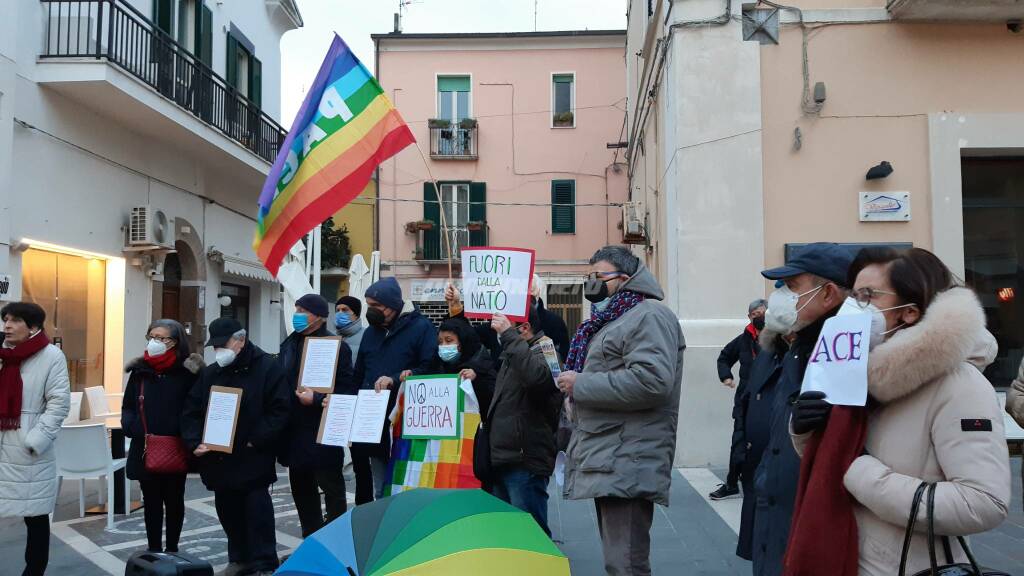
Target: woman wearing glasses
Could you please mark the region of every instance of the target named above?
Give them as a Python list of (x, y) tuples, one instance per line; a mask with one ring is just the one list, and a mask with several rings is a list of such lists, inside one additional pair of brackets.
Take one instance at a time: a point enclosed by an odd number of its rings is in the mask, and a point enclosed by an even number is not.
[[(127, 370), (129, 376), (122, 403), (122, 428), (131, 441), (126, 468), (128, 478), (140, 481), (145, 506), (144, 513), (149, 551), (177, 552), (184, 519), (184, 494), (187, 470), (167, 471), (167, 462), (162, 464), (154, 459), (155, 453), (146, 458), (146, 443), (155, 436), (177, 438), (181, 436), (180, 419), (185, 399), (204, 364), (201, 355), (191, 353), (184, 328), (176, 320), (162, 319), (153, 322), (149, 327), (144, 355), (129, 363)], [(166, 546), (163, 545), (162, 531), (166, 513)], [(156, 446), (149, 446), (149, 451), (156, 451)]]
[[(853, 570), (862, 575), (892, 575), (898, 573), (909, 512), (921, 482), (936, 483), (933, 514), (937, 536), (974, 535), (997, 527), (1007, 515), (1010, 495), (1010, 471), (1002, 417), (994, 389), (981, 372), (996, 357), (996, 341), (985, 328), (985, 316), (976, 294), (956, 284), (950, 271), (934, 254), (922, 249), (899, 251), (881, 247), (862, 250), (848, 272), (854, 289), (849, 304), (872, 314), (868, 378), (869, 400), (866, 408), (824, 406), (818, 393), (804, 393), (797, 403), (793, 419), (794, 441), (805, 460), (801, 488), (807, 507), (797, 511), (786, 566), (798, 564), (815, 574), (810, 546), (815, 515), (829, 513), (832, 528), (827, 535), (833, 562), (851, 561)], [(930, 568), (925, 525), (926, 507), (922, 504), (916, 533), (910, 543), (906, 575)], [(808, 475), (832, 479), (832, 510), (813, 509), (815, 484), (804, 485)], [(966, 559), (955, 540), (947, 553), (937, 538), (939, 564), (947, 564), (949, 551), (957, 563)], [(842, 530), (846, 518), (852, 531)], [(836, 485), (840, 481), (852, 499)]]

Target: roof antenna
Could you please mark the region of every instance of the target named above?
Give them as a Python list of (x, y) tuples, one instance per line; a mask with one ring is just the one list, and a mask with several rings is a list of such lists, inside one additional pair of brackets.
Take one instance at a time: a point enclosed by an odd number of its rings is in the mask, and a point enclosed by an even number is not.
[(537, 18), (538, 0), (534, 0), (534, 30), (536, 33), (537, 29)]

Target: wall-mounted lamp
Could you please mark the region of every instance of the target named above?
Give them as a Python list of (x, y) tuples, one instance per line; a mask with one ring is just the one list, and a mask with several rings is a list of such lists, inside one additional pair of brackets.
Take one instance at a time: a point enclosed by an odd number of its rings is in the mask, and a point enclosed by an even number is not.
[(277, 299), (273, 299), (271, 300), (270, 301), (270, 305), (272, 310), (280, 310), (282, 306), (281, 302), (282, 301)]
[(224, 307), (231, 306), (232, 300), (230, 296), (223, 294), (218, 294), (218, 301), (220, 306)]
[(866, 175), (866, 179), (869, 180), (880, 179), (888, 177), (894, 170), (891, 164), (887, 161), (882, 161), (881, 163), (869, 169)]

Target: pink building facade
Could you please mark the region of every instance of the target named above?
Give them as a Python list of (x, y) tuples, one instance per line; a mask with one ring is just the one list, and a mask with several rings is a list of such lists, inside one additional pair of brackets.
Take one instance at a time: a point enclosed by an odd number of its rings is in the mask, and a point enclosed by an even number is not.
[[(454, 277), (459, 277), (458, 252), (461, 247), (486, 245), (531, 248), (537, 251), (537, 272), (542, 278), (549, 308), (564, 315), (571, 328), (590, 312), (581, 293), (589, 257), (601, 246), (622, 241), (622, 205), (628, 193), (622, 152), (608, 145), (623, 140), (625, 108), (624, 67), (625, 31), (587, 31), (477, 34), (375, 34), (377, 77), (415, 135), (420, 148), (410, 147), (381, 166), (378, 175), (377, 246), (381, 253), (383, 274), (397, 277), (405, 295), (432, 316), (443, 313), (443, 287), (448, 277), (448, 245), (441, 228), (443, 211), (455, 260)], [(438, 181), (443, 202), (438, 204), (432, 181)]]

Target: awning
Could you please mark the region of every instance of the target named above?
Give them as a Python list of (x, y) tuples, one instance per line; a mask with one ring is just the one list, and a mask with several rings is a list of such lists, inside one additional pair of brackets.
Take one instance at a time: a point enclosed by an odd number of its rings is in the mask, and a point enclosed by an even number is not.
[(224, 255), (224, 272), (230, 274), (256, 280), (268, 282), (277, 284), (277, 280), (268, 272), (262, 264), (226, 255)]

